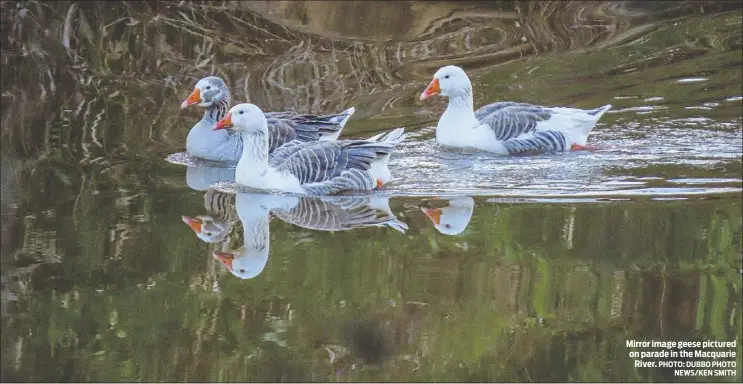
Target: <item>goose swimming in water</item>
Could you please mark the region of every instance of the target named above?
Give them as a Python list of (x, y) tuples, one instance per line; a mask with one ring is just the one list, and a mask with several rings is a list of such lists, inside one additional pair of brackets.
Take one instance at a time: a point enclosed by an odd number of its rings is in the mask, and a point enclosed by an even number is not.
[[(186, 150), (189, 155), (208, 160), (221, 161), (238, 161), (242, 153), (242, 141), (240, 135), (226, 131), (212, 131), (213, 125), (224, 116), (230, 107), (231, 99), (230, 91), (224, 81), (218, 77), (206, 77), (198, 81), (189, 97), (181, 105), (182, 110), (193, 105), (197, 105), (206, 109), (203, 117), (189, 132), (186, 142)], [(322, 140), (336, 140), (347, 122), (354, 113), (356, 108), (352, 107), (338, 114), (322, 116), (289, 112), (266, 112), (269, 136), (269, 152), (289, 142), (296, 140), (307, 142)]]
[(471, 82), (464, 70), (456, 66), (447, 66), (439, 69), (435, 74), (432, 81), (420, 96), (420, 101), (436, 95), (449, 97), (448, 107), (439, 119), (436, 129), (436, 140), (443, 145), (460, 148), (470, 148), (492, 152), (501, 155), (509, 155), (526, 153), (580, 149), (585, 147), (588, 135), (605, 112), (610, 109), (611, 105), (589, 110), (561, 107), (548, 107), (516, 102), (499, 102), (483, 106), (475, 111), (473, 107), (473, 95)]
[(303, 142), (293, 141), (275, 150), (269, 160), (269, 135), (267, 121), (261, 109), (252, 104), (244, 103), (232, 107), (227, 115), (216, 124), (214, 130), (221, 130), (230, 128), (240, 135), (244, 144), (242, 155), (237, 165), (235, 181), (239, 184), (254, 188), (305, 194), (328, 195), (350, 190), (370, 190), (381, 187), (391, 179), (388, 161), (397, 144), (404, 139), (404, 128), (398, 128), (384, 135), (380, 134), (365, 140), (354, 140)]

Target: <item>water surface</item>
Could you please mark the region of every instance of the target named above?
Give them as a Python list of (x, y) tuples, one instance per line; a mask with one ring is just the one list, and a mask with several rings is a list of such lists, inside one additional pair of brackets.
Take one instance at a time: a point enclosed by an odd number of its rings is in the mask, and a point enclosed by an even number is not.
[[(624, 340), (737, 340), (741, 357), (742, 179), (743, 16), (739, 2), (175, 2), (9, 2), (2, 2), (2, 381), (564, 381), (740, 381), (743, 362), (738, 356), (738, 377), (675, 377), (672, 370), (634, 368)], [(265, 110), (333, 113), (355, 105), (358, 111), (343, 130), (346, 137), (364, 137), (402, 126), (411, 134), (390, 162), (395, 180), (374, 196), (319, 200), (257, 197), (210, 185), (234, 178), (234, 170), (173, 164), (163, 159), (183, 150), (186, 135), (202, 111), (179, 108), (197, 80), (206, 75), (222, 76), (230, 86), (235, 100), (255, 102)], [(476, 106), (506, 100), (586, 108), (612, 104), (588, 140), (595, 150), (505, 158), (479, 152), (453, 151), (436, 144), (433, 127), (446, 104), (446, 99), (417, 100), (437, 68), (451, 63), (464, 67), (472, 77)], [(214, 206), (224, 207), (225, 218), (198, 238), (183, 217), (216, 216)], [(251, 272), (232, 274), (223, 255), (251, 255), (233, 265)]]

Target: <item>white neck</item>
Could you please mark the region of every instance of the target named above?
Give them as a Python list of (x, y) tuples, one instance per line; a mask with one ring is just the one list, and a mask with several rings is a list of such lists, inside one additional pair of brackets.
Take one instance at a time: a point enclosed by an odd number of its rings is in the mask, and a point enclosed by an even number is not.
[(242, 132), (241, 135), (243, 142), (243, 151), (237, 166), (238, 172), (244, 177), (254, 179), (265, 174), (269, 167), (268, 156), (269, 143), (268, 140), (267, 130), (263, 130), (256, 132)]
[(251, 278), (257, 276), (265, 267), (269, 256), (270, 238), (269, 225), (270, 205), (262, 197), (265, 195), (245, 194), (237, 194), (235, 203), (238, 215), (243, 227), (243, 237), (244, 243), (239, 256), (235, 255), (240, 259), (240, 265), (250, 271), (250, 275), (243, 275), (243, 278)]
[(473, 105), (473, 98), (471, 86), (467, 86), (462, 93), (450, 96), (447, 108), (440, 118), (437, 127), (437, 138), (451, 137), (455, 137), (461, 133), (463, 129), (469, 128), (473, 128), (479, 124), (474, 114)]
[(270, 210), (264, 208), (260, 206), (251, 206), (248, 212), (241, 212), (240, 219), (241, 219), (244, 231), (244, 242), (247, 249), (260, 252), (267, 251), (269, 244), (269, 218)]

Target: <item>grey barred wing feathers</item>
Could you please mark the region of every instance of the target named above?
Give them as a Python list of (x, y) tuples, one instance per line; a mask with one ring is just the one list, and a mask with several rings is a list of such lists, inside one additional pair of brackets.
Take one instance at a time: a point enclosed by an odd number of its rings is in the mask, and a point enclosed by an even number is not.
[(279, 164), (276, 165), (276, 169), (281, 172), (289, 173), (295, 176), (301, 184), (322, 182), (339, 175), (345, 169), (348, 162), (348, 153), (342, 149), (338, 142), (314, 142), (303, 146), (299, 146)]
[(226, 193), (213, 189), (209, 189), (204, 196), (204, 203), (207, 213), (211, 214), (217, 217), (222, 221), (226, 223), (232, 223), (238, 220), (235, 208), (235, 194)]
[(373, 190), (376, 186), (376, 182), (369, 171), (355, 168), (342, 171), (340, 175), (330, 180), (324, 182), (312, 183), (303, 185), (304, 190), (310, 194), (317, 195), (328, 195), (337, 193), (348, 190)]
[(540, 132), (535, 132), (533, 136), (525, 139), (513, 139), (502, 142), (503, 144), (511, 155), (520, 154), (540, 153), (550, 151), (563, 151), (569, 148), (568, 147), (565, 136), (560, 131), (538, 131)]
[(299, 140), (305, 142), (317, 141), (324, 138), (335, 139), (340, 133), (350, 116), (355, 112), (355, 108), (351, 108), (339, 114), (320, 116), (319, 115), (301, 114), (294, 112), (271, 112), (265, 113), (269, 129), (269, 151), (273, 150), (293, 140)]
[[(289, 173), (297, 177), (301, 184), (323, 182), (340, 175), (344, 170), (357, 169), (363, 171), (370, 169), (372, 161), (381, 156), (388, 155), (393, 151), (396, 144), (392, 142), (378, 142), (363, 140), (347, 140), (343, 141), (324, 141), (301, 144), (296, 144), (286, 149), (280, 148), (277, 154), (278, 158), (272, 159), (272, 163), (280, 171)], [(355, 175), (348, 175), (349, 180), (353, 181)]]
[(503, 106), (492, 110), (488, 116), (480, 121), (484, 124), (491, 128), (495, 136), (496, 140), (503, 141), (516, 138), (523, 134), (535, 133), (538, 122), (549, 120), (552, 115), (550, 111), (546, 108), (526, 104), (516, 103), (512, 105)]
[(311, 194), (332, 194), (346, 190), (371, 190), (377, 187), (377, 181), (372, 171), (372, 163), (384, 160), (386, 168), (386, 160), (393, 151), (398, 143), (404, 139), (404, 129), (399, 128), (386, 134), (378, 135), (371, 139), (363, 140), (321, 141), (306, 143), (302, 143), (297, 140), (277, 149), (268, 163), (279, 172), (294, 175), (304, 190)]
[[(267, 118), (269, 128), (268, 132), (269, 146), (269, 153), (270, 153), (287, 143), (297, 139), (297, 134), (290, 120), (273, 118)], [(305, 142), (309, 140), (301, 140)]]
[(532, 104), (516, 102), (497, 102), (482, 106), (474, 112), (476, 119), (482, 120), (506, 107), (516, 106), (525, 107), (539, 107)]
[(275, 167), (279, 165), (288, 159), (291, 155), (305, 147), (312, 144), (312, 143), (303, 142), (298, 140), (293, 140), (277, 148), (272, 152), (270, 153), (269, 160), (269, 166)]
[(377, 214), (375, 210), (368, 206), (362, 206), (347, 208), (335, 202), (326, 201), (319, 198), (304, 198), (294, 207), (290, 210), (284, 211), (271, 211), (283, 220), (302, 227), (316, 230), (335, 231), (351, 229), (364, 224), (370, 225), (377, 222)]

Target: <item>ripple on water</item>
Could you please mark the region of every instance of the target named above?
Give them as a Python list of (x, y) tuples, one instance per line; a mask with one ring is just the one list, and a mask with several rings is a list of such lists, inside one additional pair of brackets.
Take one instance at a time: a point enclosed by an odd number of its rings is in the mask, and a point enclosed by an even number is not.
[(191, 156), (185, 152), (178, 152), (167, 156), (165, 160), (171, 163), (180, 165), (191, 166), (201, 166), (219, 168), (235, 168), (237, 163), (229, 163), (216, 161), (212, 161), (203, 159), (196, 157)]
[[(596, 150), (512, 157), (498, 156), (483, 152), (449, 150), (441, 146), (432, 138), (422, 140), (408, 139), (389, 163), (393, 173), (393, 181), (385, 188), (392, 193), (402, 195), (461, 194), (504, 196), (572, 196), (691, 195), (741, 192), (741, 180), (722, 173), (729, 165), (733, 170), (740, 161), (743, 150), (743, 134), (739, 129), (731, 130), (737, 123), (719, 122), (703, 116), (677, 119), (656, 118), (616, 124), (610, 127), (599, 126), (588, 140), (596, 146)], [(688, 171), (701, 175), (689, 178)]]
[(697, 77), (693, 78), (688, 78), (678, 79), (677, 82), (680, 83), (684, 84), (687, 83), (693, 83), (706, 81), (710, 80), (708, 78), (700, 77)]

